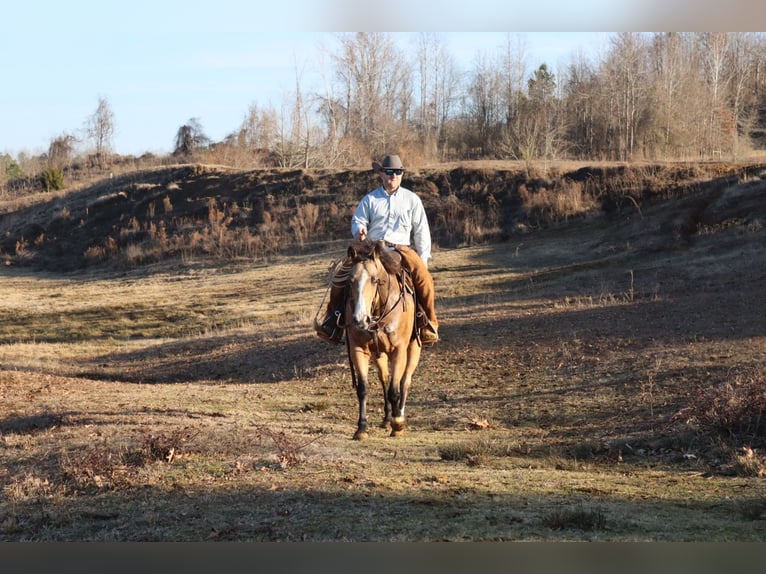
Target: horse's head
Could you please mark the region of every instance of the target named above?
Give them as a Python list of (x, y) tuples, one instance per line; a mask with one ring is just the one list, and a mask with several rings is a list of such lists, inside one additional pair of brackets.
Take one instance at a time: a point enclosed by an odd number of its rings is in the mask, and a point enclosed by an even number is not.
[(375, 307), (380, 301), (380, 285), (386, 278), (387, 274), (380, 261), (380, 246), (382, 242), (375, 243), (368, 240), (356, 240), (348, 247), (348, 257), (353, 262), (348, 281), (349, 290), (348, 297), (348, 318), (353, 326), (361, 330), (370, 330), (374, 323)]
[(348, 299), (347, 316), (351, 321), (350, 325), (362, 330), (371, 331), (378, 328), (378, 320), (396, 303), (389, 301), (389, 297), (396, 297), (400, 291), (397, 277), (402, 270), (400, 253), (388, 248), (382, 239), (375, 242), (365, 239), (352, 242), (348, 249), (348, 257), (353, 264), (348, 276)]

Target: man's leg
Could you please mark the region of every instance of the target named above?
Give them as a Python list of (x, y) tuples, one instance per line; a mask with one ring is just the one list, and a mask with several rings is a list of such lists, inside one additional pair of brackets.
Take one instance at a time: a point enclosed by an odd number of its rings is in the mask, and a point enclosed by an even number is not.
[(344, 330), (344, 323), (343, 312), (345, 304), (345, 287), (350, 264), (345, 260), (334, 272), (333, 274), (329, 300), (322, 317), (317, 316), (314, 320), (314, 328), (320, 338), (335, 343), (339, 343), (342, 338)]
[(435, 291), (433, 279), (428, 269), (416, 251), (410, 248), (399, 248), (404, 264), (410, 272), (418, 300), (425, 313), (428, 324), (426, 327), (421, 329), (421, 339), (424, 344), (433, 344), (439, 340), (438, 331), (438, 321), (435, 310)]

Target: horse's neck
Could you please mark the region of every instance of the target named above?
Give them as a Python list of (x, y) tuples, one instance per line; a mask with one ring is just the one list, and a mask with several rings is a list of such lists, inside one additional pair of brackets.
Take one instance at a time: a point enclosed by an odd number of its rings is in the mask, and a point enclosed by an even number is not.
[(406, 277), (404, 273), (398, 275), (390, 272), (386, 272), (387, 279), (385, 283), (385, 288), (381, 290), (381, 299), (385, 301), (389, 305), (395, 304), (397, 300), (401, 297), (401, 293), (405, 286)]

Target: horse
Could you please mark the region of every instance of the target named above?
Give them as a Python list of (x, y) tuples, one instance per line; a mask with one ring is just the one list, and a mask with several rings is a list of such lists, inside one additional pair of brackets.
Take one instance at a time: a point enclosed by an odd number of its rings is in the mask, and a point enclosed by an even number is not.
[(400, 436), (405, 430), (405, 406), (414, 373), (419, 363), (422, 347), (416, 331), (416, 302), (409, 275), (401, 265), (401, 255), (381, 241), (374, 242), (366, 239), (353, 241), (348, 250), (348, 260), (351, 264), (348, 274), (345, 313), (346, 340), (352, 376), (352, 383), (358, 397), (359, 413), (354, 440), (361, 440), (367, 437), (367, 397), (370, 385), (368, 377), (371, 357), (374, 361), (383, 390), (384, 414), (381, 428), (391, 427), (390, 436)]

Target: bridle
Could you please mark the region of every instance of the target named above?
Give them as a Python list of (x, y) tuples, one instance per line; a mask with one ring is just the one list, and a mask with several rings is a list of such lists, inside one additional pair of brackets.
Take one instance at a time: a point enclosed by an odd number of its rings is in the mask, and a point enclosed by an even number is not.
[[(365, 331), (373, 333), (379, 329), (382, 321), (391, 314), (399, 303), (404, 304), (404, 288), (400, 285), (399, 292), (399, 296), (390, 307), (385, 307), (391, 291), (391, 273), (385, 272), (386, 280), (385, 299), (381, 290), (382, 281), (378, 278), (377, 273), (374, 278), (367, 268), (367, 264), (371, 262), (375, 265), (376, 271), (380, 271), (382, 264), (375, 261), (373, 257), (368, 257), (360, 258), (359, 261), (362, 265), (375, 286), (375, 293), (372, 298), (370, 306), (370, 323)], [(375, 314), (376, 310), (380, 313), (376, 318)]]
[[(405, 291), (403, 277), (400, 282), (399, 295), (396, 301), (386, 308), (386, 306), (391, 290), (392, 278), (392, 274), (386, 271), (387, 283), (384, 294), (381, 289), (382, 280), (378, 278), (376, 273), (375, 278), (366, 268), (369, 261), (376, 267), (376, 271), (380, 271), (382, 264), (371, 256), (358, 258), (358, 263), (362, 264), (375, 287), (375, 291), (370, 306), (370, 321), (366, 329), (361, 329), (371, 335), (375, 341), (377, 346), (377, 333), (381, 326), (381, 324), (396, 308), (401, 303), (406, 311)], [(376, 310), (380, 315), (375, 315)]]

